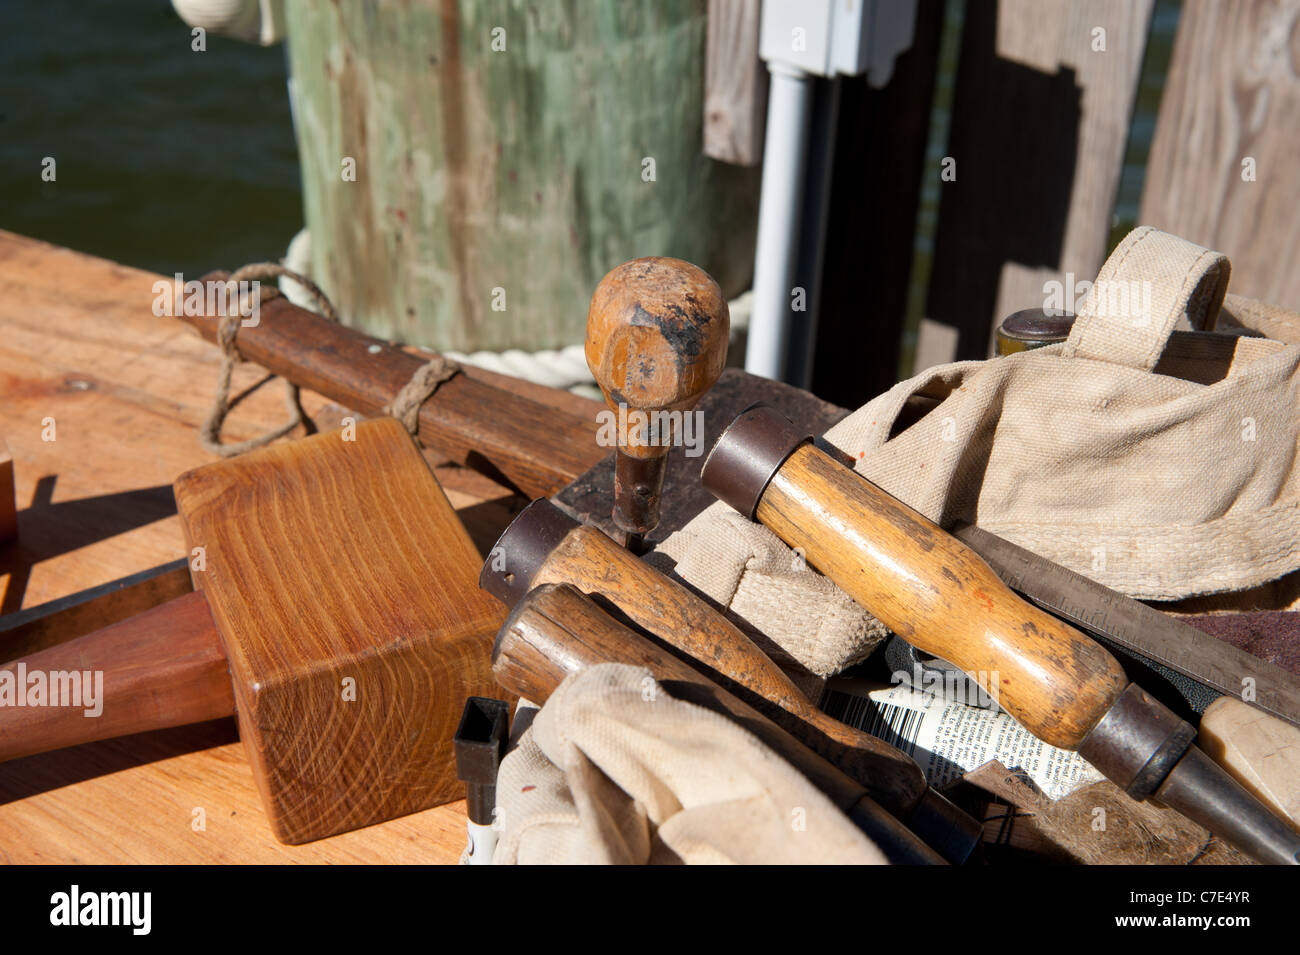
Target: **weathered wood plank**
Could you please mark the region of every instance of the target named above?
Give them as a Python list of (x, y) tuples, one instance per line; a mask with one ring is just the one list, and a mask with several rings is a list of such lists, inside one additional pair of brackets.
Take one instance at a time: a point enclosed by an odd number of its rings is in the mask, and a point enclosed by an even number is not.
[(932, 361), (985, 358), (992, 353), (995, 325), (1010, 311), (1043, 304), (1047, 280), (1064, 281), (1066, 273), (1091, 281), (1103, 261), (1153, 0), (999, 0), (998, 4), (968, 4), (947, 155), (955, 161), (955, 181), (944, 181), (926, 317), (957, 332), (955, 350), (933, 348), (924, 331), (917, 349)]
[(758, 54), (760, 0), (708, 0), (704, 105), (703, 148), (705, 155), (720, 161), (743, 166), (755, 165), (762, 160), (767, 100), (768, 73)]
[(1151, 151), (1140, 210), (1140, 221), (1228, 254), (1233, 264), (1232, 291), (1285, 307), (1300, 310), (1300, 218), (1294, 213), (1300, 204), (1300, 177), (1296, 173), (1296, 157), (1300, 152), (1300, 72), (1297, 67), (1295, 37), (1300, 21), (1300, 4), (1292, 0), (1187, 0), (1183, 7)]
[[(659, 253), (699, 263), (733, 296), (748, 287), (753, 262), (759, 171), (710, 161), (701, 150), (706, 0), (597, 5), (441, 0), (437, 3), (291, 4), (286, 9), (307, 222), (312, 234), (313, 273), (348, 321), (377, 335), (446, 350), (548, 349), (581, 341), (590, 292), (611, 267), (631, 258)], [(343, 178), (348, 157), (355, 161), (355, 179)]]
[[(41, 604), (182, 557), (186, 552), (169, 485), (178, 474), (213, 459), (197, 445), (196, 430), (207, 412), (220, 361), (218, 351), (176, 320), (152, 315), (152, 284), (159, 276), (0, 231), (0, 427), (14, 456), (21, 540), (0, 550), (3, 611)], [(0, 775), (0, 861), (19, 863), (454, 862), (464, 844), (464, 805), (457, 803), (299, 847), (282, 846), (272, 837), (233, 719), (45, 753), (8, 763)], [(464, 468), (439, 467), (436, 475), (481, 552), (488, 548), (512, 517), (515, 499), (505, 490)], [(227, 439), (240, 441), (284, 418), (281, 389), (262, 386), (238, 404), (230, 419)], [(319, 422), (336, 421), (341, 410), (313, 392), (303, 392), (304, 409)], [(233, 392), (243, 392), (265, 379), (265, 371), (248, 364), (236, 368)], [(41, 421), (56, 418), (56, 440), (43, 442)]]

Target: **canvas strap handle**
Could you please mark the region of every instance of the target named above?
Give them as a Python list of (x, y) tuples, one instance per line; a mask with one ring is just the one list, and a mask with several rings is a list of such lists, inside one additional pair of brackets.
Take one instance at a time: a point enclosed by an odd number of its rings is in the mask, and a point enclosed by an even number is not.
[(1076, 319), (1061, 355), (1109, 362), (1149, 371), (1155, 366), (1175, 328), (1211, 331), (1226, 293), (1231, 265), (1224, 255), (1150, 227), (1141, 227), (1131, 232), (1106, 260)]

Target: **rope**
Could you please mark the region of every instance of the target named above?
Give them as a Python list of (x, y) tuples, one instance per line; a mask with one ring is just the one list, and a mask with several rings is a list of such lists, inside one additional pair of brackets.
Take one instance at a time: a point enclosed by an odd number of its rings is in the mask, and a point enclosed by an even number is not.
[[(199, 431), (199, 443), (205, 450), (222, 457), (233, 457), (266, 445), (290, 433), (304, 421), (298, 386), (286, 379), (286, 404), (290, 417), (285, 423), (262, 434), (241, 442), (226, 444), (221, 443), (221, 429), (230, 409), (230, 388), (234, 365), (245, 360), (236, 346), (236, 337), (242, 325), (242, 298), (239, 307), (220, 318), (216, 341), (224, 356), (211, 411)], [(436, 357), (419, 367), (390, 403), (383, 408), (383, 412), (397, 418), (413, 436), (417, 433), (419, 408), (443, 383), (461, 370), (457, 363), (441, 356)], [(265, 262), (246, 265), (230, 274), (226, 281), (232, 283), (287, 277), (299, 283), (311, 296), (323, 317), (336, 324), (339, 320), (336, 310), (322, 290), (306, 276), (279, 264)]]
[(418, 430), (418, 412), (424, 401), (434, 393), (441, 384), (462, 370), (457, 363), (442, 356), (434, 356), (430, 361), (416, 370), (408, 382), (382, 411), (398, 419), (410, 434), (416, 435)]

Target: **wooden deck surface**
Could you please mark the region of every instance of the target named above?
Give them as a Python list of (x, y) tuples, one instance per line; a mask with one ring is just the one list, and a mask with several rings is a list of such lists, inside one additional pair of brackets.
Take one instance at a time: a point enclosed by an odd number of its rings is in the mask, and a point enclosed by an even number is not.
[[(197, 427), (206, 415), (219, 366), (219, 354), (179, 321), (154, 315), (152, 286), (159, 276), (0, 231), (0, 433), (15, 459), (19, 541), (0, 547), (0, 613), (6, 614), (73, 594), (185, 556), (170, 485), (179, 474), (212, 458), (197, 445)], [(453, 863), (464, 846), (464, 803), (460, 802), (304, 846), (282, 846), (271, 835), (232, 719), (88, 745), (0, 764), (0, 861), (19, 863)], [(481, 551), (488, 549), (520, 504), (518, 497), (474, 472), (439, 465), (435, 472)], [(252, 390), (229, 417), (225, 440), (241, 440), (284, 419), (283, 386), (252, 365), (237, 368), (232, 395)], [(322, 430), (336, 426), (344, 410), (304, 391), (303, 407)], [(577, 400), (561, 391), (553, 402), (571, 406)], [(0, 659), (10, 658), (0, 633)], [(520, 387), (539, 398), (539, 388)], [(205, 827), (195, 825), (201, 808)]]

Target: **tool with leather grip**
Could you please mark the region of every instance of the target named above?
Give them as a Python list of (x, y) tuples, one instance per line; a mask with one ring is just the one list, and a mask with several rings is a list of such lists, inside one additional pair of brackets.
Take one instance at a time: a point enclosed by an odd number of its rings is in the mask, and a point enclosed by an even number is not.
[(621, 624), (570, 584), (538, 586), (520, 601), (500, 629), (493, 650), (493, 672), (499, 684), (508, 691), (538, 702), (546, 700), (567, 675), (601, 663), (619, 663), (645, 667), (671, 696), (724, 715), (752, 733), (817, 787), (896, 864), (944, 864), (944, 859), (871, 798), (863, 786), (820, 757), (747, 704), (725, 690), (652, 641)]
[(658, 525), (660, 498), (668, 452), (683, 414), (688, 413), (717, 379), (725, 364), (729, 330), (729, 314), (726, 301), (713, 278), (696, 266), (675, 258), (653, 257), (629, 261), (607, 273), (594, 292), (588, 314), (585, 345), (587, 363), (615, 417), (617, 431), (614, 524), (627, 535), (628, 549), (639, 550), (644, 537)]
[(772, 409), (759, 406), (742, 413), (717, 442), (703, 468), (702, 481), (715, 496), (768, 527), (866, 609), (910, 643), (960, 667), (1031, 733), (1054, 746), (1076, 750), (1135, 799), (1157, 798), (1263, 862), (1298, 864), (1300, 837), (1193, 745), (1196, 730), (1129, 681), (1117, 661), (1089, 637), (1017, 597), (971, 549), (819, 448)]
[(542, 498), (527, 507), (501, 536), (482, 568), (479, 585), (513, 608), (533, 588), (547, 584), (568, 584), (604, 599), (632, 623), (736, 685), (735, 691), (814, 751), (863, 784), (875, 799), (922, 835), (951, 861), (964, 861), (978, 840), (977, 824), (944, 797), (928, 788), (921, 768), (903, 752), (872, 736), (838, 721), (816, 707), (781, 668), (742, 631), (693, 592), (619, 546), (598, 529), (579, 523)]

